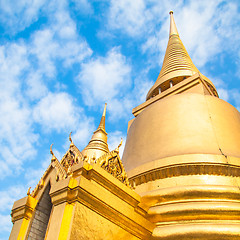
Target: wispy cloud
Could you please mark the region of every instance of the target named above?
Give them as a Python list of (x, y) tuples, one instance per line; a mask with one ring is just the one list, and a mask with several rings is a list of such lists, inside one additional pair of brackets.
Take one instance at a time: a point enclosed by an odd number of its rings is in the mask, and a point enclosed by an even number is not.
[(93, 106), (97, 104), (101, 106), (104, 102), (109, 101), (117, 97), (122, 97), (124, 94), (124, 89), (127, 90), (131, 85), (131, 65), (127, 62), (126, 58), (122, 55), (119, 48), (113, 48), (107, 53), (106, 57), (101, 57), (93, 58), (86, 63), (82, 64), (81, 71), (76, 81), (80, 84), (80, 90), (86, 105)]
[(114, 48), (109, 51), (105, 57), (92, 58), (89, 62), (83, 64), (79, 75), (77, 81), (79, 84), (79, 88), (83, 97), (85, 104), (89, 106), (102, 106), (104, 102), (109, 102), (108, 111), (110, 116), (110, 120), (115, 121), (119, 121), (119, 119), (128, 117), (131, 113), (131, 109), (141, 102), (145, 101), (145, 98), (147, 90), (151, 86), (152, 82), (148, 80), (144, 70), (134, 73), (131, 64), (127, 60), (125, 56), (120, 52), (120, 48)]

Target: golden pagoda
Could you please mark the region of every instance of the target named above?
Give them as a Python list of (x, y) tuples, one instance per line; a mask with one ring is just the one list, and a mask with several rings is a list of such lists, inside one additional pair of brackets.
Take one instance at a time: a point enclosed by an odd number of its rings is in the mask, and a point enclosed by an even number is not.
[(182, 240), (193, 239), (240, 239), (240, 114), (233, 106), (219, 98), (216, 89), (211, 81), (203, 75), (199, 71), (193, 63), (180, 38), (171, 11), (170, 16), (170, 31), (168, 44), (161, 71), (155, 83), (148, 93), (145, 102), (133, 109), (134, 120), (129, 121), (128, 133), (123, 156), (121, 161), (119, 154), (120, 143), (114, 150), (110, 151), (107, 143), (107, 134), (105, 129), (106, 103), (99, 126), (93, 135), (88, 145), (81, 151), (75, 146), (70, 135), (70, 148), (59, 162), (51, 148), (52, 161), (34, 190), (29, 189), (26, 197), (15, 202), (11, 212), (13, 224), (10, 240), (20, 239), (49, 240), (58, 239), (62, 240), (89, 239), (103, 240), (122, 239)]
[(200, 73), (194, 65), (180, 39), (173, 17), (173, 12), (170, 12), (170, 34), (166, 52), (161, 71), (156, 82), (148, 93), (146, 102), (133, 109), (135, 119), (130, 122), (125, 148), (122, 159), (128, 175), (130, 183), (135, 186), (135, 190), (142, 198), (142, 202), (148, 206), (148, 219), (155, 225), (152, 235), (153, 239), (240, 239), (240, 113), (230, 104), (218, 98), (217, 92), (211, 81)]

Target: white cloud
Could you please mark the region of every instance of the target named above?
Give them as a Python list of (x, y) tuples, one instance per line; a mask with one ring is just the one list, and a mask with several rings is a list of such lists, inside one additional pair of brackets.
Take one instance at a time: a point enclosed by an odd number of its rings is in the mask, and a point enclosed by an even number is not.
[[(12, 228), (11, 217), (12, 216), (8, 215), (0, 214), (1, 224), (1, 231), (4, 232), (10, 232), (11, 228)], [(0, 240), (5, 240), (3, 239), (2, 239)]]
[(87, 0), (70, 0), (75, 4), (75, 8), (79, 11), (84, 14), (93, 14), (93, 7), (92, 7), (90, 2)]
[(82, 68), (77, 80), (80, 84), (80, 88), (81, 92), (84, 97), (85, 104), (91, 106), (98, 104), (103, 106), (103, 103), (111, 100), (117, 96), (120, 97), (123, 95), (123, 91), (128, 89), (131, 84), (131, 80), (130, 76), (131, 72), (131, 66), (127, 62), (125, 57), (120, 53), (119, 48), (114, 48), (109, 51), (106, 57), (99, 57), (95, 59), (91, 59), (89, 62), (82, 64)]
[(10, 0), (6, 1), (2, 0), (0, 1), (0, 5), (1, 11), (0, 20), (6, 27), (6, 29), (11, 31), (11, 33), (15, 33), (20, 31), (24, 29), (30, 25), (32, 23), (38, 20), (39, 13), (41, 8), (43, 8), (45, 4), (48, 1), (44, 0), (17, 0), (19, 1)]
[(86, 41), (82, 39), (77, 33), (76, 26), (74, 22), (70, 17), (68, 12), (64, 9), (60, 9), (60, 10), (54, 13), (52, 17), (50, 26), (44, 28), (40, 30), (35, 32), (32, 37), (32, 43), (30, 49), (30, 53), (37, 59), (38, 65), (39, 70), (38, 71), (50, 78), (54, 78), (56, 75), (56, 60), (63, 62), (64, 67), (68, 68), (72, 66), (72, 64), (81, 62), (84, 59), (92, 55), (92, 51), (88, 45)]
[(12, 227), (10, 214), (8, 214), (6, 216), (6, 212), (9, 213), (13, 205), (14, 201), (23, 197), (26, 195), (27, 191), (26, 187), (25, 187), (21, 185), (17, 185), (17, 186), (10, 187), (10, 188), (0, 192), (0, 205), (1, 203), (0, 210), (0, 215), (2, 220), (5, 219), (5, 221), (1, 221), (3, 229), (1, 230), (6, 231), (10, 231), (11, 227)]
[[(236, 21), (239, 21), (239, 17), (237, 17), (237, 4), (220, 0), (216, 1), (204, 1), (206, 0), (198, 2), (194, 1), (190, 2), (189, 6), (185, 6), (181, 11), (177, 11), (175, 19), (179, 28), (181, 37), (189, 52), (192, 57), (193, 61), (197, 66), (201, 67), (209, 61), (215, 56), (220, 53), (226, 50), (226, 47), (230, 49), (233, 48), (228, 44), (224, 44), (225, 41), (232, 42), (234, 38), (237, 39), (238, 37), (232, 33), (237, 29), (233, 26)], [(228, 33), (225, 33), (227, 29)]]
[(37, 57), (38, 61), (38, 65), (40, 68), (42, 73), (44, 73), (49, 77), (53, 77), (56, 73), (56, 69), (55, 65), (53, 61), (55, 57), (58, 53), (58, 49), (59, 47), (57, 42), (53, 40), (53, 36), (54, 34), (51, 30), (47, 28), (48, 29), (41, 30), (34, 33), (31, 50), (31, 54), (35, 55)]
[(26, 94), (30, 99), (34, 101), (34, 100), (38, 100), (45, 96), (47, 94), (48, 90), (46, 85), (45, 84), (43, 79), (42, 78), (42, 74), (37, 71), (31, 71), (26, 78)]
[[(0, 147), (2, 150), (0, 154), (0, 162), (2, 166), (0, 173), (1, 179), (13, 173), (18, 173), (22, 171), (21, 167), (25, 161), (32, 160), (37, 152), (36, 146), (38, 138), (35, 122), (47, 127), (48, 132), (58, 132), (65, 127), (74, 131), (77, 130), (71, 125), (76, 125), (81, 123), (79, 113), (87, 123), (88, 120), (83, 113), (80, 108), (76, 107), (73, 98), (65, 92), (52, 93), (49, 89), (50, 85), (55, 85), (58, 92), (64, 89), (64, 84), (49, 84), (50, 80), (55, 82), (58, 71), (62, 68), (71, 68), (73, 63), (79, 63), (91, 55), (92, 52), (86, 41), (81, 38), (77, 32), (76, 25), (69, 15), (65, 1), (51, 1), (51, 5), (50, 10), (52, 14), (48, 25), (42, 26), (40, 30), (34, 30), (27, 42), (22, 40), (0, 46), (0, 85), (1, 89), (0, 102), (0, 111), (1, 115), (0, 124)], [(44, 11), (42, 7), (45, 2), (31, 1), (34, 6), (30, 6), (26, 1), (18, 1), (14, 6), (20, 9), (10, 9), (13, 4), (10, 0), (7, 4), (2, 2), (4, 13), (11, 15), (17, 15), (26, 12), (28, 16), (24, 16), (22, 20), (24, 24), (17, 25), (15, 17), (9, 20), (15, 22), (20, 31), (20, 26), (25, 27), (35, 19), (31, 19), (31, 14), (36, 13), (36, 19), (38, 18), (37, 13), (39, 8)], [(50, 106), (51, 112), (47, 113), (41, 108)], [(3, 20), (0, 16), (0, 21)]]
[(22, 197), (26, 196), (27, 192), (27, 187), (25, 187), (22, 185), (17, 185), (13, 186), (8, 189), (1, 191), (0, 192), (0, 197), (1, 195), (0, 202), (0, 212), (2, 212), (6, 210), (11, 210), (12, 207), (15, 200), (18, 199), (22, 198)]
[(132, 108), (145, 101), (146, 94), (148, 90), (153, 83), (148, 80), (146, 72), (141, 70), (136, 73), (134, 81), (132, 75), (132, 66), (127, 62), (126, 57), (121, 54), (119, 48), (113, 48), (107, 53), (106, 57), (99, 57), (91, 60), (83, 64), (79, 75), (77, 81), (79, 84), (79, 88), (83, 97), (85, 104), (89, 106), (103, 106), (104, 102), (108, 102), (108, 112), (110, 121), (117, 121), (122, 118), (130, 117)]
[(10, 232), (10, 231), (12, 227), (11, 219), (10, 215), (10, 211), (12, 208), (14, 201), (23, 197), (26, 196), (27, 192), (27, 188), (22, 185), (16, 185), (14, 186), (8, 188), (8, 189), (0, 191), (0, 211), (1, 227), (1, 231), (4, 232)]
[(68, 94), (63, 92), (61, 93), (53, 93), (49, 92), (48, 95), (43, 98), (38, 102), (34, 108), (33, 113), (33, 117), (36, 122), (41, 124), (44, 130), (49, 131), (54, 130), (59, 132), (64, 129), (69, 128), (76, 125), (80, 116), (82, 109), (76, 107), (74, 103), (74, 99)]
[(144, 0), (137, 0), (133, 1), (129, 0), (122, 0), (116, 1), (112, 0), (110, 4), (109, 15), (108, 23), (111, 28), (126, 31), (130, 36), (134, 36), (137, 35), (147, 27), (144, 23), (147, 21), (148, 15), (147, 17), (148, 14), (145, 8), (145, 4)]
[[(68, 133), (73, 132), (72, 137), (74, 142), (80, 149), (85, 147), (90, 139), (92, 132), (95, 130), (93, 120), (91, 117), (87, 117), (84, 111), (81, 107), (77, 106), (75, 100), (68, 94), (64, 92), (56, 93), (52, 93), (50, 92), (36, 104), (33, 110), (33, 117), (34, 121), (40, 124), (44, 132), (50, 132), (54, 131), (59, 133), (63, 132)], [(68, 137), (66, 137), (66, 141), (63, 147), (65, 150), (68, 149), (69, 144)]]
[(0, 161), (3, 166), (0, 171), (0, 176), (2, 178), (20, 168), (22, 163), (23, 159), (34, 155), (35, 153), (33, 146), (37, 139), (37, 134), (34, 133), (31, 128), (32, 122), (31, 117), (31, 112), (27, 102), (21, 94), (21, 83), (19, 79), (29, 65), (27, 58), (27, 48), (22, 44), (13, 44), (0, 47), (0, 52), (1, 57), (0, 70), (0, 85), (1, 89), (0, 102), (0, 109), (1, 113), (0, 124), (0, 137), (1, 159)]

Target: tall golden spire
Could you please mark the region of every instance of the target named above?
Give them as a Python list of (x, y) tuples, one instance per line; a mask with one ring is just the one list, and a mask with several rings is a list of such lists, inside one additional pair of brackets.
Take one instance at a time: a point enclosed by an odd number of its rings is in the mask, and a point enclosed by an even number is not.
[(82, 152), (83, 156), (85, 157), (92, 158), (96, 158), (96, 159), (100, 157), (106, 153), (109, 152), (107, 141), (107, 134), (105, 130), (105, 126), (106, 108), (107, 104), (105, 102), (105, 105), (101, 119), (100, 123), (97, 129), (93, 134), (91, 139), (89, 143), (84, 149)]
[(193, 75), (199, 71), (195, 66), (192, 61), (183, 44), (179, 36), (175, 23), (173, 16), (173, 12), (170, 10), (170, 28), (169, 39), (164, 59), (163, 63), (162, 68), (156, 82), (153, 86), (149, 91), (147, 95), (147, 99), (151, 98), (158, 93), (160, 87), (162, 91), (163, 91), (170, 87), (170, 83), (174, 85), (186, 78)]

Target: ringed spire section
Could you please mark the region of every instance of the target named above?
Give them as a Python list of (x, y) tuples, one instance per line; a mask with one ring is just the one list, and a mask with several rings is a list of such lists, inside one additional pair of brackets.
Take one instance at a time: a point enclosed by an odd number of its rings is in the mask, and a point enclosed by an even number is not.
[(179, 36), (179, 34), (173, 17), (173, 13), (174, 12), (170, 11), (170, 26), (169, 39), (161, 71), (155, 83), (148, 93), (146, 98), (147, 100), (151, 98), (184, 80), (189, 77), (195, 75), (193, 74), (199, 73), (204, 80), (208, 83), (215, 89), (215, 88), (211, 81), (200, 73), (196, 66), (193, 63)]

